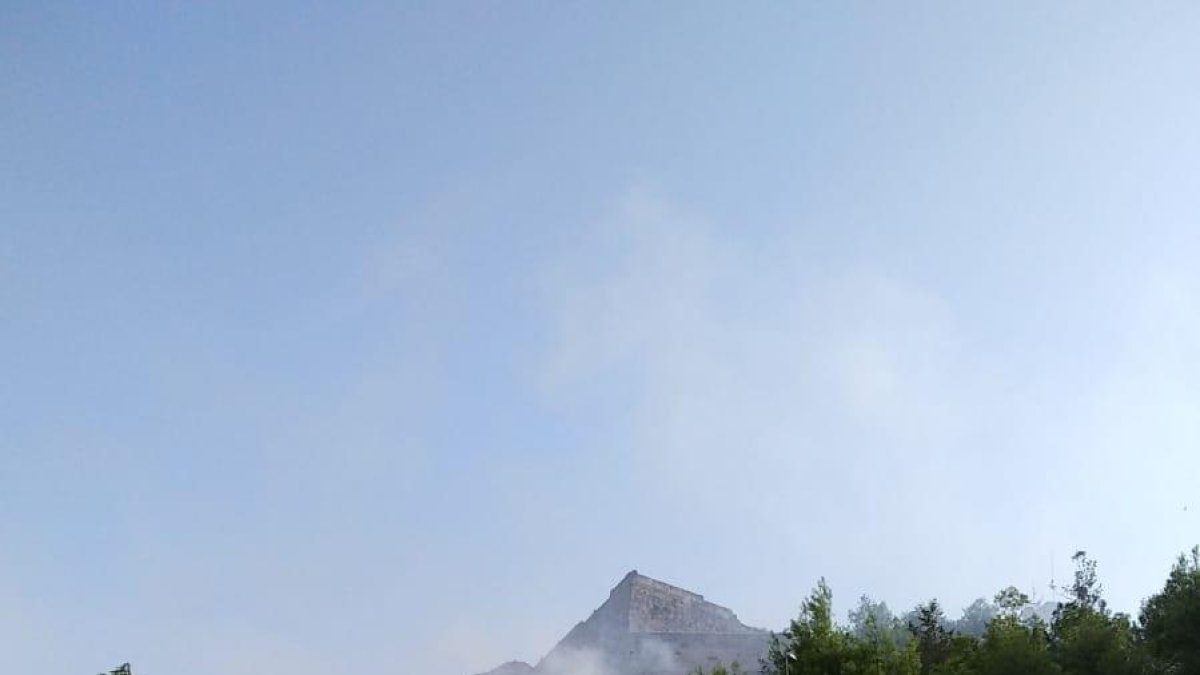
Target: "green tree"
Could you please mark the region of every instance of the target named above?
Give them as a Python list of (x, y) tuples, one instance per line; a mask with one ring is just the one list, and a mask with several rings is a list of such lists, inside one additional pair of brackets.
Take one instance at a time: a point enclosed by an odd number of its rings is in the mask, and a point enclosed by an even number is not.
[(958, 634), (973, 636), (978, 638), (983, 636), (986, 631), (987, 625), (998, 613), (996, 606), (983, 598), (978, 598), (970, 605), (964, 609), (961, 617), (955, 624), (955, 630)]
[(889, 632), (899, 643), (904, 644), (907, 640), (907, 631), (903, 622), (895, 616), (885, 602), (877, 602), (866, 595), (862, 595), (857, 607), (849, 612), (850, 631), (855, 638), (862, 639), (867, 638), (869, 633), (881, 631)]
[(857, 638), (848, 630), (835, 624), (832, 613), (832, 591), (822, 578), (812, 593), (803, 603), (799, 617), (791, 621), (787, 630), (772, 637), (763, 671), (779, 675), (918, 675), (920, 663), (914, 646), (902, 646), (893, 625), (882, 624), (876, 612), (866, 612), (862, 618), (862, 636)]
[(943, 662), (935, 666), (930, 672), (934, 675), (975, 675), (980, 643), (979, 637), (969, 635), (957, 634), (951, 640), (948, 656)]
[(852, 647), (852, 655), (843, 672), (876, 675), (917, 675), (921, 672), (919, 655), (916, 643), (910, 640), (896, 619), (873, 613), (866, 615), (861, 635), (851, 635)]
[(947, 626), (947, 622), (940, 604), (935, 599), (917, 606), (907, 627), (915, 639), (920, 661), (920, 672), (925, 675), (933, 672), (948, 660), (952, 652), (953, 632)]
[[(994, 605), (980, 599), (970, 605), (955, 626), (974, 628), (976, 623), (986, 623), (981, 635), (953, 629), (935, 600), (919, 606), (901, 622), (884, 605), (864, 596), (849, 614), (850, 627), (837, 626), (832, 617), (832, 592), (823, 578), (802, 605), (800, 614), (783, 633), (773, 635), (762, 670), (768, 675), (1200, 675), (1200, 546), (1178, 558), (1162, 590), (1143, 603), (1138, 626), (1126, 615), (1109, 611), (1095, 564), (1082, 550), (1073, 557), (1077, 568), (1067, 601), (1056, 606), (1049, 625), (1041, 617), (1047, 605), (1031, 609), (1028, 596), (1011, 586), (996, 594)], [(715, 667), (710, 675), (741, 675), (736, 663), (733, 671)]]
[(1170, 573), (1163, 589), (1143, 603), (1140, 615), (1140, 634), (1150, 655), (1155, 661), (1160, 672), (1183, 675), (1200, 674), (1200, 546), (1192, 549), (1190, 556), (1180, 555)]
[(1097, 565), (1095, 561), (1087, 557), (1086, 551), (1080, 550), (1075, 553), (1072, 558), (1076, 565), (1071, 592), (1072, 598), (1068, 604), (1095, 611), (1104, 612), (1107, 608), (1106, 603), (1102, 598), (1102, 587), (1098, 580)]
[(1095, 561), (1088, 558), (1083, 550), (1073, 556), (1076, 568), (1069, 601), (1060, 605), (1055, 611), (1050, 633), (1052, 654), (1064, 673), (1071, 675), (1135, 675), (1144, 670), (1145, 664), (1138, 651), (1132, 626), (1128, 616), (1111, 614), (1102, 596), (1102, 588), (1098, 580)]
[(1024, 623), (1016, 613), (1027, 601), (1018, 604), (1019, 596), (1004, 592), (997, 598), (997, 602), (1004, 611), (989, 623), (973, 659), (973, 670), (980, 675), (1055, 675), (1061, 671), (1052, 659), (1049, 649), (1049, 640), (1044, 623), (1036, 617)]
[(994, 599), (995, 603), (999, 609), (999, 613), (1003, 616), (1016, 617), (1020, 615), (1021, 610), (1030, 604), (1029, 596), (1022, 592), (1012, 585), (997, 593)]
[(765, 669), (780, 675), (843, 675), (842, 665), (847, 661), (850, 650), (850, 639), (848, 634), (835, 625), (832, 614), (832, 591), (823, 577), (808, 598), (802, 603), (800, 615), (791, 621), (789, 627), (783, 633), (772, 636)]

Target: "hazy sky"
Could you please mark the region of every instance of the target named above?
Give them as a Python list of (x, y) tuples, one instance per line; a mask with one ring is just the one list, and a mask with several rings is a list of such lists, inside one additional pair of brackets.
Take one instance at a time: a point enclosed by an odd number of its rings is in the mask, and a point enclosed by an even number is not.
[(1175, 555), (1200, 541), (1200, 10), (1195, 3), (285, 3), (44, 3), (7, 0), (0, 7), (0, 651), (11, 671), (85, 675), (131, 660), (138, 675), (389, 673), (470, 674), (515, 657), (535, 661), (631, 568), (703, 593), (754, 625), (780, 628), (821, 574), (831, 581), (841, 614), (864, 592), (902, 609), (936, 595), (953, 609), (1011, 583), (1046, 594), (1052, 563), (1061, 581), (1078, 547), (1096, 556), (1111, 604), (1129, 612), (1160, 585)]

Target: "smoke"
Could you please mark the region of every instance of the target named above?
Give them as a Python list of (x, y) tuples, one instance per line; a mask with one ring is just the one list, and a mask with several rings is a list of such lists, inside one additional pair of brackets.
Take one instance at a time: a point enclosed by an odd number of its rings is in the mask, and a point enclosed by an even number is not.
[[(830, 555), (846, 574), (874, 575), (863, 588), (883, 588), (883, 569), (869, 563), (849, 570), (844, 559), (870, 561), (880, 549), (912, 557), (893, 560), (891, 568), (927, 569), (929, 563), (915, 552), (943, 543), (941, 537), (974, 527), (968, 507), (947, 515), (938, 536), (915, 542), (910, 522), (958, 497), (957, 489), (971, 485), (960, 454), (954, 452), (971, 420), (987, 371), (965, 372), (959, 326), (944, 299), (921, 284), (887, 270), (845, 263), (814, 248), (798, 234), (759, 241), (736, 236), (643, 191), (634, 190), (587, 242), (588, 255), (578, 254), (547, 286), (556, 338), (544, 364), (548, 396), (561, 406), (598, 407), (597, 401), (619, 400), (623, 415), (605, 430), (618, 436), (612, 443), (627, 453), (640, 498), (658, 506), (659, 526), (696, 539), (720, 532), (725, 545), (706, 552), (709, 564), (746, 579), (786, 578), (798, 573), (793, 565), (751, 572), (741, 551), (766, 547), (775, 559), (800, 561), (802, 577), (814, 580), (831, 569), (819, 556)], [(795, 510), (793, 487), (800, 484), (813, 503), (840, 504), (836, 518), (812, 517)], [(792, 611), (789, 606), (744, 608), (747, 616), (773, 622)], [(661, 541), (656, 528), (637, 541), (647, 557)], [(752, 600), (777, 592), (765, 584), (738, 592)], [(632, 383), (615, 392), (607, 388), (612, 381)]]
[(681, 672), (675, 652), (669, 645), (661, 641), (653, 639), (643, 639), (640, 643), (642, 662), (646, 667), (643, 672)]
[(607, 661), (603, 653), (595, 649), (570, 647), (560, 647), (555, 649), (539, 664), (538, 669), (543, 675), (619, 675)]
[(606, 650), (590, 647), (559, 645), (539, 663), (537, 670), (540, 675), (628, 675), (632, 673), (678, 673), (684, 670), (672, 647), (661, 640), (639, 636), (635, 642), (612, 646)]

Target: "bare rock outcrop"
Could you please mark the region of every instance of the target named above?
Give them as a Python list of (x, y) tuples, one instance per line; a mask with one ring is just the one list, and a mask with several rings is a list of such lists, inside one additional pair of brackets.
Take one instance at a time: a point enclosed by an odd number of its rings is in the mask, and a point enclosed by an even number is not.
[(727, 666), (736, 661), (748, 670), (757, 671), (760, 658), (765, 656), (770, 633), (741, 623), (731, 610), (707, 601), (703, 596), (639, 574), (636, 570), (627, 574), (611, 591), (607, 600), (586, 620), (578, 624), (528, 673), (511, 662), (486, 675), (685, 675), (700, 666), (706, 670), (719, 663)]

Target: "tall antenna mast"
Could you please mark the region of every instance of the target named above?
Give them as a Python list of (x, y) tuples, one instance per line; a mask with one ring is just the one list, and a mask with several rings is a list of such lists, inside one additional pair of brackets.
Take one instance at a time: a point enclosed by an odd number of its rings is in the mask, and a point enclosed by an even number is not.
[(1054, 553), (1052, 548), (1050, 566), (1050, 581), (1049, 585), (1052, 596), (1052, 600), (1058, 601), (1058, 591), (1055, 580)]

